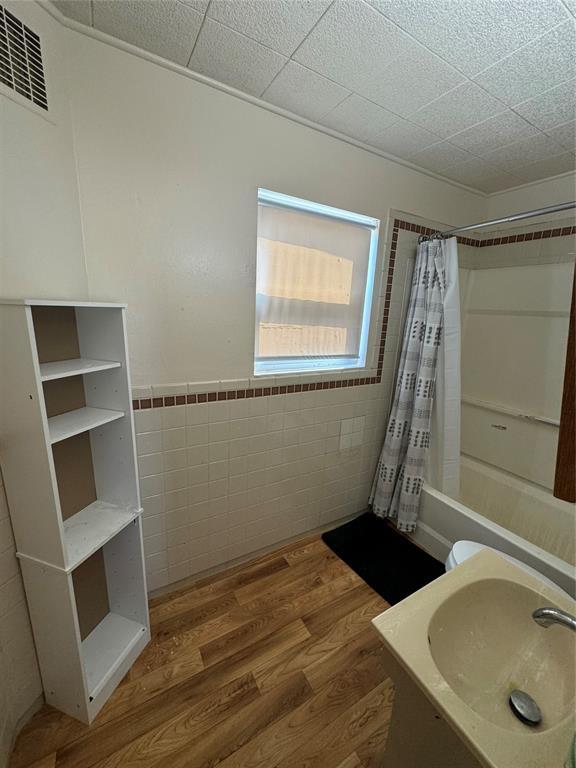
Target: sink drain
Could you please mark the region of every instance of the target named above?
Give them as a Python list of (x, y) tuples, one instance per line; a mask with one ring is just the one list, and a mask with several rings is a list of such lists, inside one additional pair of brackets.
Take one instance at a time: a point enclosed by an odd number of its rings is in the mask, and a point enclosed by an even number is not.
[(509, 699), (509, 703), (513, 713), (522, 723), (531, 726), (535, 726), (540, 724), (542, 719), (540, 708), (531, 696), (525, 692), (517, 689), (511, 692)]

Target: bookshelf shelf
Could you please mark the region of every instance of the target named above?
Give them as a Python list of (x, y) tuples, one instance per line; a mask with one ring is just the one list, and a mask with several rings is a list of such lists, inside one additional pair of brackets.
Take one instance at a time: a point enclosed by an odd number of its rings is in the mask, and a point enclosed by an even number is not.
[(40, 364), (40, 374), (42, 382), (73, 376), (82, 375), (115, 368), (120, 367), (122, 363), (111, 361), (94, 360), (79, 358), (75, 359), (65, 360), (51, 362)]
[(67, 565), (67, 569), (71, 570), (75, 568), (111, 539), (127, 525), (135, 520), (140, 514), (140, 510), (136, 508), (124, 507), (97, 500), (64, 521), (64, 534)]
[(121, 411), (89, 407), (85, 407), (48, 418), (48, 423), (50, 443), (53, 444), (103, 425), (115, 420), (123, 417), (125, 414)]

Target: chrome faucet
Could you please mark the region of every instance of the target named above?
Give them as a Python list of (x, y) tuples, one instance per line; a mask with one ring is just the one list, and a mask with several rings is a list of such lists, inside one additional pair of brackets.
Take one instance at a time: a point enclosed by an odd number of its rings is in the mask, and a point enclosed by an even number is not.
[(532, 618), (540, 625), (543, 627), (549, 627), (553, 624), (560, 624), (576, 632), (576, 617), (565, 611), (554, 607), (544, 607), (535, 610), (532, 614)]

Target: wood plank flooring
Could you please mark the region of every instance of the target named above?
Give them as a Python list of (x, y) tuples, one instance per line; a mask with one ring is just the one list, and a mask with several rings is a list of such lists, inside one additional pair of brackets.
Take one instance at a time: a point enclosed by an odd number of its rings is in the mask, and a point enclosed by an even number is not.
[(151, 601), (152, 640), (90, 728), (47, 706), (38, 713), (19, 735), (10, 768), (221, 768), (380, 768), (393, 701), (393, 688), (387, 672), (381, 644), (369, 621), (389, 606), (316, 537), (312, 537), (249, 563)]

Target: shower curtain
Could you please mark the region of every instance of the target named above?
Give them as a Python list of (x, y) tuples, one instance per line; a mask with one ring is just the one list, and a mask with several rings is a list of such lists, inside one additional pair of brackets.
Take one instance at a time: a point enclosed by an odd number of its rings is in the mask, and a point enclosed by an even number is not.
[[(375, 515), (395, 519), (397, 529), (411, 533), (416, 528), (421, 490), (427, 470), (435, 487), (448, 492), (448, 486), (455, 488), (458, 482), (460, 443), (460, 322), (457, 247), (456, 237), (446, 241), (436, 239), (419, 244), (414, 271), (394, 398), (384, 443), (375, 476), (370, 501)], [(437, 450), (428, 468), (426, 463), (431, 442), (431, 425)], [(435, 394), (442, 399), (433, 409)]]

